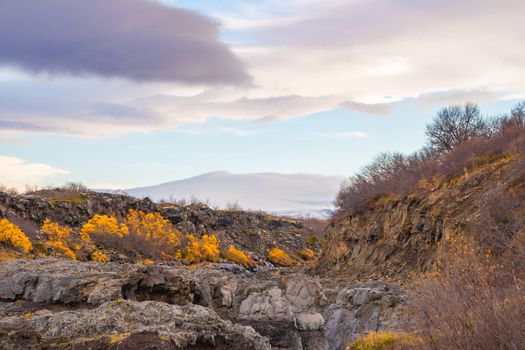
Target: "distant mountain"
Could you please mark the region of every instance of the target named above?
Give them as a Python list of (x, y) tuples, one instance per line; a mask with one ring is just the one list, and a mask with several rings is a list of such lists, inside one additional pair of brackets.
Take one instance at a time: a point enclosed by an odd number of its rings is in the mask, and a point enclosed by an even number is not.
[(269, 173), (235, 174), (224, 171), (217, 171), (186, 179), (151, 186), (124, 190), (127, 194), (137, 197), (148, 197), (155, 201), (175, 199), (175, 200), (197, 198), (222, 208), (232, 203), (237, 203), (244, 209), (261, 210), (283, 215), (325, 217), (330, 215), (333, 201), (344, 178), (340, 176), (328, 176), (313, 174), (291, 174)]

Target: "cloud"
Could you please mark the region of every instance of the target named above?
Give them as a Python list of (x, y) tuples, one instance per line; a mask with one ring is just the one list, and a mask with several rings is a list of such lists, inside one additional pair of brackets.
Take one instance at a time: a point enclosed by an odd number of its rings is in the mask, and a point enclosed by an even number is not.
[(22, 122), (14, 120), (4, 120), (0, 119), (0, 130), (7, 130), (30, 131), (49, 131), (53, 130), (53, 129), (43, 125), (39, 125), (31, 123), (26, 122)]
[[(184, 122), (203, 122), (211, 117), (215, 117), (238, 120), (248, 120), (255, 121), (284, 119), (302, 116), (308, 114), (337, 108), (339, 99), (334, 96), (320, 96), (316, 97), (295, 95), (272, 96), (261, 98), (254, 98), (244, 97), (231, 99), (226, 95), (218, 96), (219, 100), (214, 96), (205, 96), (199, 95), (186, 97), (182, 96), (158, 95), (142, 99), (136, 103), (155, 110), (164, 115), (169, 115), (171, 121)], [(234, 91), (233, 96), (238, 93)]]
[(454, 104), (462, 104), (469, 102), (479, 103), (496, 99), (502, 97), (502, 95), (487, 91), (481, 90), (464, 91), (454, 90), (447, 91), (443, 91), (425, 94), (421, 95), (417, 100), (420, 106), (425, 109)]
[[(519, 63), (525, 61), (525, 49), (521, 42), (525, 32), (521, 15), (525, 10), (525, 2), (516, 0), (456, 1), (383, 0), (369, 1), (354, 0), (348, 1), (339, 0), (326, 2), (294, 1), (279, 23), (262, 23), (257, 27), (238, 29), (243, 35), (243, 45), (235, 51), (250, 64), (250, 71), (258, 85), (266, 91), (285, 91), (300, 95), (343, 95), (344, 99), (361, 103), (380, 103), (389, 101), (387, 96), (400, 100), (434, 92), (453, 90), (464, 91), (485, 90), (498, 94), (523, 94), (525, 90), (525, 66)], [(250, 17), (242, 16), (246, 22)]]
[(349, 110), (354, 111), (375, 115), (382, 116), (386, 116), (390, 114), (393, 110), (393, 105), (388, 103), (374, 104), (369, 104), (351, 101), (346, 101), (341, 103), (341, 107), (343, 107)]
[[(354, 0), (292, 0), (288, 1), (264, 0), (247, 4), (239, 2), (237, 13), (211, 13), (212, 17), (223, 22), (224, 34), (232, 49), (233, 65), (244, 75), (241, 62), (246, 62), (247, 74), (253, 77), (253, 84), (227, 86), (215, 83), (244, 80), (223, 67), (221, 57), (207, 51), (195, 51), (196, 57), (185, 69), (175, 69), (175, 75), (182, 74), (185, 78), (174, 84), (135, 84), (122, 80), (67, 78), (49, 79), (44, 76), (18, 78), (9, 73), (4, 81), (0, 72), (0, 129), (9, 129), (101, 136), (175, 128), (188, 123), (202, 123), (213, 118), (250, 121), (264, 123), (342, 108), (351, 111), (386, 117), (404, 101), (415, 101), (422, 109), (469, 101), (483, 102), (525, 95), (525, 48), (522, 44), (525, 33), (521, 15), (525, 10), (525, 2), (516, 0), (457, 1), (381, 0), (370, 1)], [(97, 45), (105, 40), (114, 44), (118, 60), (104, 61), (105, 51), (97, 47), (81, 56), (98, 64), (109, 64), (102, 73), (66, 68), (65, 73), (107, 75), (108, 67), (118, 63), (118, 69), (133, 70), (135, 63), (126, 63), (139, 57), (126, 41), (119, 41), (120, 34), (136, 30), (140, 32), (133, 41), (138, 46), (165, 39), (176, 44), (180, 31), (192, 31), (188, 38), (205, 38), (230, 51), (217, 41), (217, 25), (206, 18), (183, 10), (166, 8), (157, 3), (138, 0), (62, 0), (73, 14), (50, 22), (48, 10), (42, 9), (42, 20), (38, 19), (26, 30), (12, 29), (10, 33), (0, 32), (0, 39), (21, 36), (20, 50), (33, 40), (34, 27), (46, 25), (34, 38), (48, 46), (50, 54), (68, 52), (57, 41), (71, 40), (73, 49), (82, 44)], [(156, 53), (154, 60), (142, 68), (153, 70), (150, 77), (164, 76), (165, 67), (180, 63), (177, 55), (161, 56), (155, 47), (139, 48), (142, 53)], [(42, 38), (50, 31), (48, 23), (63, 25), (64, 21), (78, 22), (81, 30), (56, 33), (56, 37)], [(112, 24), (105, 12), (97, 27), (86, 22), (79, 13), (89, 18), (102, 5), (115, 20)], [(27, 4), (28, 0), (0, 0), (0, 19), (5, 16), (4, 8)], [(100, 40), (77, 40), (76, 34), (99, 35), (104, 29), (114, 34)], [(213, 72), (191, 81), (203, 84), (187, 86), (186, 74)], [(49, 59), (45, 52), (28, 51), (26, 57), (31, 64), (39, 56)], [(25, 6), (31, 15), (44, 4), (35, 0), (35, 6)], [(164, 20), (166, 15), (185, 19), (182, 23)], [(47, 0), (46, 6), (58, 6), (60, 0)], [(116, 8), (125, 3), (122, 13), (117, 15)], [(79, 55), (65, 55), (67, 63)], [(5, 48), (0, 44), (0, 62)], [(52, 67), (43, 71), (62, 72)], [(137, 15), (142, 6), (149, 10)], [(9, 25), (0, 20), (0, 29)], [(214, 71), (224, 79), (214, 79)], [(225, 6), (230, 10), (237, 1)], [(7, 40), (7, 46), (12, 47), (14, 42)]]
[(69, 174), (69, 171), (53, 167), (46, 164), (34, 163), (30, 163), (16, 157), (0, 156), (0, 183), (20, 188), (25, 184), (38, 182), (43, 179), (55, 176), (65, 175)]
[(116, 77), (142, 82), (156, 81), (207, 84), (242, 84), (250, 81), (242, 62), (231, 52), (229, 48), (218, 40), (219, 29), (218, 24), (203, 16), (187, 10), (166, 7), (152, 1), (143, 0), (1, 0), (0, 8), (0, 64), (17, 67), (32, 73), (47, 73), (53, 75), (62, 75)]

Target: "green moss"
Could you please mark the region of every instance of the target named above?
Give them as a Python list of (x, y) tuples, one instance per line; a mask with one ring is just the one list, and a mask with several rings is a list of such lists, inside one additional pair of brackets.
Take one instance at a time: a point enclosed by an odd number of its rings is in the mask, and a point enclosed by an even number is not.
[(57, 205), (64, 204), (85, 204), (88, 200), (84, 197), (79, 196), (79, 197), (62, 198), (56, 199), (52, 199), (48, 202), (50, 203), (52, 207), (56, 207)]

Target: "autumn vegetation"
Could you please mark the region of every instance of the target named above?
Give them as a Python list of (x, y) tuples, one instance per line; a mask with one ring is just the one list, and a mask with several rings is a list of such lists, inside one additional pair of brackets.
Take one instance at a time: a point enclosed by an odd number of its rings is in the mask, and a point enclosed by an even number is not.
[(234, 246), (229, 246), (227, 250), (223, 254), (224, 257), (228, 260), (235, 263), (242, 265), (247, 268), (254, 267), (255, 267), (256, 263), (244, 252), (242, 250), (238, 249)]
[(412, 349), (421, 344), (421, 340), (414, 336), (406, 333), (382, 332), (369, 332), (369, 333), (353, 342), (346, 350), (393, 350), (412, 347)]
[[(48, 219), (44, 220), (39, 230), (41, 238), (34, 247), (30, 240), (19, 227), (6, 219), (0, 220), (0, 245), (23, 254), (28, 254), (32, 253), (36, 256), (50, 256), (75, 260), (91, 260), (97, 262), (110, 262), (112, 254), (123, 254), (142, 264), (152, 264), (159, 260), (168, 261), (180, 261), (189, 264), (195, 264), (206, 262), (230, 261), (248, 268), (253, 268), (257, 266), (256, 262), (244, 251), (231, 245), (221, 251), (221, 243), (217, 236), (205, 234), (200, 237), (193, 234), (184, 234), (174, 229), (173, 225), (158, 213), (154, 212), (147, 213), (139, 210), (130, 210), (124, 218), (119, 218), (114, 215), (107, 215), (97, 214), (92, 217), (79, 229), (75, 230)], [(284, 255), (278, 252), (274, 261), (281, 261), (282, 266), (290, 266), (286, 259), (290, 257), (281, 251)], [(2, 259), (15, 258), (18, 255), (8, 254), (4, 250)]]
[(379, 154), (371, 163), (363, 168), (343, 185), (336, 199), (336, 204), (339, 209), (339, 214), (347, 212), (361, 212), (367, 209), (380, 197), (388, 194), (404, 195), (416, 189), (418, 185), (435, 179), (446, 182), (482, 165), (507, 156), (522, 156), (525, 151), (525, 102), (515, 106), (508, 114), (492, 117), (483, 117), (478, 107), (472, 103), (461, 106), (450, 106), (442, 109), (427, 127), (427, 145), (412, 154), (406, 155), (396, 152)]
[(498, 164), (505, 164), (504, 186), (495, 186), (476, 205), (478, 216), (465, 233), (444, 239), (440, 244), (435, 269), (417, 277), (411, 282), (411, 295), (406, 328), (410, 339), (417, 339), (417, 344), (402, 342), (406, 337), (393, 333), (372, 333), (351, 345), (350, 349), (410, 349), (433, 350), (458, 349), (470, 350), (521, 349), (525, 343), (525, 300), (523, 292), (525, 283), (525, 102), (515, 106), (508, 114), (484, 118), (476, 105), (450, 106), (441, 110), (427, 127), (427, 146), (412, 154), (388, 153), (382, 154), (348, 181), (338, 194), (339, 215), (359, 213), (393, 197), (410, 196), (429, 188), (453, 185), (463, 178)]
[(279, 266), (288, 267), (295, 265), (296, 265), (296, 262), (291, 256), (281, 249), (277, 247), (272, 247), (268, 253), (267, 258), (267, 259), (274, 264)]
[(6, 219), (0, 219), (0, 243), (6, 244), (10, 246), (19, 250), (24, 253), (29, 253), (33, 248), (32, 244), (28, 237), (15, 225)]

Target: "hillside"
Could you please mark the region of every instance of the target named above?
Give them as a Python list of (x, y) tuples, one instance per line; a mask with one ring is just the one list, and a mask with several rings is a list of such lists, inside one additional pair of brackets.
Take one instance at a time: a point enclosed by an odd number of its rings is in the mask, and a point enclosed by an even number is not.
[[(265, 262), (269, 250), (274, 247), (280, 247), (295, 257), (301, 249), (312, 246), (311, 241), (317, 242), (324, 236), (319, 228), (309, 224), (309, 221), (274, 216), (261, 212), (252, 212), (237, 210), (214, 210), (203, 204), (195, 204), (183, 206), (172, 204), (156, 204), (147, 199), (137, 199), (130, 196), (56, 190), (45, 190), (29, 195), (12, 195), (0, 192), (0, 217), (5, 218), (14, 223), (36, 244), (40, 241), (46, 242), (46, 237), (39, 230), (46, 219), (72, 229), (73, 240), (78, 240), (80, 229), (91, 219), (97, 215), (113, 215), (117, 218), (125, 218), (131, 209), (147, 213), (157, 213), (170, 222), (174, 229), (184, 234), (192, 234), (198, 238), (204, 235), (212, 235), (218, 238), (222, 250), (232, 245), (247, 252), (256, 261)], [(129, 248), (126, 259), (121, 254), (119, 260), (134, 259), (135, 251)]]
[(332, 275), (349, 274), (356, 279), (381, 278), (394, 278), (399, 281), (413, 273), (429, 271), (436, 268), (437, 260), (452, 239), (465, 235), (479, 239), (483, 236), (484, 225), (497, 218), (491, 217), (495, 205), (503, 209), (512, 197), (519, 207), (525, 208), (525, 173), (524, 158), (504, 158), (485, 164), (465, 174), (449, 180), (437, 178), (433, 181), (420, 183), (414, 190), (405, 195), (385, 195), (372, 202), (368, 210), (363, 213), (346, 212), (334, 219), (326, 231), (328, 242), (316, 266), (316, 271)]

